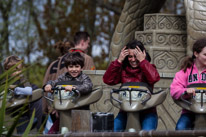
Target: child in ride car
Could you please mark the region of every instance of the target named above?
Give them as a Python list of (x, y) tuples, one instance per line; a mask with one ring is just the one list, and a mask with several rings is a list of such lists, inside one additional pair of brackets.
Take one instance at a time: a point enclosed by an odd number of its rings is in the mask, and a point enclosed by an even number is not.
[[(182, 62), (181, 70), (175, 74), (173, 81), (170, 86), (170, 93), (173, 99), (178, 100), (179, 100), (181, 96), (185, 91), (188, 95), (186, 97), (189, 95), (195, 96), (195, 88), (187, 88), (187, 86), (192, 84), (199, 83), (206, 83), (205, 75), (206, 73), (206, 38), (201, 38), (203, 39), (198, 39), (193, 45), (193, 52), (192, 57), (186, 57), (183, 63)], [(194, 127), (195, 115), (196, 114), (192, 112), (184, 109), (183, 108), (182, 113), (176, 125), (176, 130), (192, 130)]]
[(44, 86), (44, 90), (47, 92), (52, 92), (51, 88), (57, 85), (56, 84), (56, 83), (62, 81), (78, 81), (82, 83), (82, 84), (77, 86), (73, 85), (67, 85), (65, 88), (66, 91), (71, 91), (74, 89), (78, 90), (82, 96), (91, 92), (92, 92), (92, 87), (93, 85), (90, 79), (86, 74), (82, 73), (82, 69), (84, 65), (84, 57), (78, 52), (73, 52), (69, 54), (68, 54), (65, 60), (65, 65), (67, 69), (68, 72), (64, 73), (57, 78), (56, 80), (52, 81), (48, 81), (46, 85)]
[[(84, 57), (78, 52), (71, 52), (73, 53), (69, 53), (65, 58), (65, 67), (67, 68), (67, 72), (66, 72), (59, 76), (56, 80), (52, 81), (53, 80), (48, 81), (46, 85), (42, 88), (47, 92), (52, 92), (52, 87), (55, 87), (58, 82), (63, 81), (77, 81), (81, 83), (83, 84), (77, 86), (75, 85), (69, 85), (65, 86), (65, 90), (69, 92), (75, 89), (79, 91), (80, 93), (80, 95), (85, 95), (90, 93), (91, 91), (92, 93), (92, 87), (93, 85), (90, 79), (87, 75), (82, 72), (82, 68), (84, 67)], [(56, 133), (59, 128), (57, 127), (59, 127), (58, 122), (55, 122), (55, 124), (58, 123), (57, 125), (51, 127), (51, 128), (48, 133)], [(88, 105), (80, 108), (79, 109), (89, 110), (89, 106)], [(58, 113), (56, 113), (56, 117), (58, 118)], [(53, 111), (52, 113), (56, 112), (57, 111)]]
[[(33, 102), (29, 103), (28, 108), (25, 109), (29, 110), (25, 113), (23, 115), (20, 119), (18, 123), (26, 122), (24, 123), (24, 124), (17, 126), (17, 133), (19, 134), (23, 134), (26, 129), (27, 126), (32, 115), (33, 110), (35, 109), (35, 116), (37, 123), (36, 128), (39, 129), (41, 125), (42, 119), (42, 114), (43, 116), (42, 109), (42, 100), (41, 98)], [(21, 72), (23, 68), (23, 64), (19, 64), (16, 68), (15, 72), (11, 74), (11, 76), (20, 77), (20, 80), (19, 80), (12, 84), (17, 85), (17, 86), (14, 90), (15, 97), (16, 96), (21, 96), (32, 95), (32, 90), (34, 90), (38, 88), (36, 85), (32, 84), (29, 83), (22, 74), (20, 75), (19, 75)], [(8, 57), (4, 60), (4, 68), (6, 71), (8, 70), (22, 60), (17, 57), (18, 56), (13, 55)]]

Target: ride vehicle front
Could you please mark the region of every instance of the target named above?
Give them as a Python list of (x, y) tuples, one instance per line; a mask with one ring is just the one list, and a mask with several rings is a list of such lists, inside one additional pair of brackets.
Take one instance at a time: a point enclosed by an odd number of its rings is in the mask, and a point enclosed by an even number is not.
[(71, 126), (72, 120), (71, 111), (75, 109), (88, 109), (90, 104), (97, 102), (101, 97), (102, 95), (102, 88), (100, 87), (94, 87), (92, 90), (92, 92), (86, 95), (81, 95), (79, 91), (77, 90), (72, 90), (71, 92), (65, 91), (65, 86), (70, 85), (75, 85), (77, 86), (83, 83), (76, 81), (60, 81), (62, 82), (58, 82), (55, 87), (52, 88), (53, 92), (54, 91), (52, 96), (50, 97), (44, 97), (53, 105), (54, 109), (58, 110), (58, 111), (60, 115), (60, 126), (59, 128), (65, 127), (69, 129), (67, 130), (71, 130)]
[(197, 83), (189, 85), (188, 84), (187, 88), (194, 88), (195, 90), (195, 96), (187, 94), (186, 90), (181, 96), (179, 100), (174, 100), (175, 103), (182, 108), (194, 113), (195, 114), (194, 129), (201, 129), (206, 128), (206, 118), (205, 120), (206, 112), (206, 83)]
[(148, 86), (148, 84), (141, 82), (128, 82), (128, 83), (121, 84), (123, 85), (118, 89), (112, 89), (110, 93), (111, 99), (110, 99), (112, 104), (116, 107), (123, 111), (127, 112), (127, 118), (126, 131), (136, 131), (141, 130), (140, 122), (139, 117), (139, 113), (140, 111), (154, 107), (160, 104), (165, 100), (167, 93), (167, 92), (163, 90), (153, 93), (152, 88)]

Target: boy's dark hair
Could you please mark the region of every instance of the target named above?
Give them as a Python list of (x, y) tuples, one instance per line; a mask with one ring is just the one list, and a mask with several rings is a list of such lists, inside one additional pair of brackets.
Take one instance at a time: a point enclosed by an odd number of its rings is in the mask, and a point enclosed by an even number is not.
[(78, 31), (80, 32), (76, 32), (74, 36), (74, 44), (77, 45), (79, 44), (81, 40), (85, 40), (83, 41), (89, 40), (87, 39), (91, 36), (86, 32), (82, 31)]
[(9, 70), (9, 69), (20, 61), (22, 60), (18, 57), (14, 55), (12, 55), (8, 57), (4, 60), (3, 66), (4, 64), (4, 70)]
[(69, 52), (65, 59), (65, 65), (67, 69), (69, 65), (80, 65), (82, 69), (84, 66), (84, 60), (85, 60), (83, 56), (78, 52), (71, 52), (70, 54)]

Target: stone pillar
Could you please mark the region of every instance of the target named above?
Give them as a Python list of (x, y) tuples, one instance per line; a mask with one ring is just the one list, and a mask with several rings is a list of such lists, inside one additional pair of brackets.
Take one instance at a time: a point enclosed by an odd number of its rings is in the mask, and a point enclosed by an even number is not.
[(150, 55), (152, 60), (151, 63), (155, 64), (157, 68), (160, 75), (161, 79), (155, 86), (155, 90), (161, 88), (169, 91), (166, 99), (163, 104), (158, 106), (157, 109), (159, 117), (158, 129), (164, 130), (166, 129), (170, 130), (174, 130), (181, 111), (181, 108), (175, 104), (170, 96), (169, 89), (171, 83), (174, 76), (176, 72), (180, 70), (180, 66), (183, 60), (186, 55), (186, 44), (187, 40), (186, 29), (186, 20), (185, 16), (180, 15), (166, 14), (144, 14), (144, 31), (135, 31), (135, 39), (139, 40), (144, 44), (146, 49)]
[(184, 0), (184, 3), (186, 11), (187, 27), (187, 55), (192, 55), (192, 47), (195, 41), (201, 38), (205, 38), (206, 36), (206, 1), (204, 0)]
[(176, 72), (180, 69), (179, 67), (186, 54), (186, 37), (187, 39), (186, 31), (186, 27), (185, 16), (174, 15), (168, 14), (146, 14), (144, 17), (144, 31), (136, 31), (135, 34), (135, 39), (140, 40), (145, 46), (152, 59), (152, 63), (155, 64), (161, 76), (161, 78), (167, 77), (172, 78)]

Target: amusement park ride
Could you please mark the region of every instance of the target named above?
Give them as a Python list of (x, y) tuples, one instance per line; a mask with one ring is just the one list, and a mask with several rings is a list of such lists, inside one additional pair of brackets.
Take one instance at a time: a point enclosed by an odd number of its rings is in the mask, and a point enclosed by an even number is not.
[[(186, 12), (186, 18), (185, 16), (161, 14), (157, 13), (161, 8), (165, 1), (166, 0), (126, 0), (118, 23), (111, 42), (110, 61), (116, 59), (119, 54), (120, 50), (126, 43), (134, 38), (143, 42), (152, 59), (152, 63), (156, 65), (161, 77), (160, 82), (155, 85), (154, 89), (162, 88), (163, 90), (154, 93), (145, 83), (125, 83), (120, 88), (120, 85), (110, 86), (103, 84), (102, 79), (104, 72), (103, 70), (89, 71), (84, 72), (89, 75), (94, 85), (93, 92), (85, 96), (81, 96), (77, 90), (70, 93), (65, 93), (62, 85), (68, 84), (70, 85), (75, 83), (61, 83), (56, 87), (53, 88), (54, 91), (53, 98), (47, 98), (60, 113), (60, 128), (65, 127), (70, 131), (72, 118), (71, 115), (71, 111), (85, 106), (90, 106), (91, 114), (96, 112), (109, 113), (114, 113), (114, 118), (119, 111), (120, 108), (128, 113), (128, 118), (126, 130), (125, 132), (93, 132), (92, 130), (87, 132), (69, 132), (65, 134), (47, 135), (38, 135), (41, 136), (46, 136), (87, 137), (95, 137), (100, 136), (105, 137), (113, 136), (118, 137), (122, 136), (127, 137), (142, 137), (159, 136), (170, 137), (185, 136), (189, 137), (196, 136), (206, 136), (206, 131), (200, 130), (206, 127), (201, 127), (206, 121), (204, 117), (206, 114), (206, 84), (201, 84), (189, 85), (196, 89), (196, 97), (185, 98), (185, 93), (182, 95), (181, 100), (172, 100), (170, 96), (166, 91), (168, 90), (175, 73), (179, 70), (179, 64), (185, 56), (191, 54), (191, 46), (198, 38), (206, 36), (206, 25), (205, 21), (206, 11), (206, 1), (202, 0), (184, 0)], [(159, 119), (158, 124), (158, 129), (155, 131), (143, 131), (141, 130), (138, 118), (138, 111), (157, 106), (158, 115)], [(197, 113), (194, 130), (182, 131), (175, 131), (175, 125), (179, 116), (181, 108)], [(26, 98), (16, 98), (10, 93), (7, 100), (7, 107), (14, 107), (25, 103)], [(32, 96), (30, 96), (29, 101), (33, 101), (38, 98), (42, 97), (42, 90), (34, 90)], [(127, 131), (134, 131), (131, 133)], [(0, 104), (2, 103), (0, 99)]]

